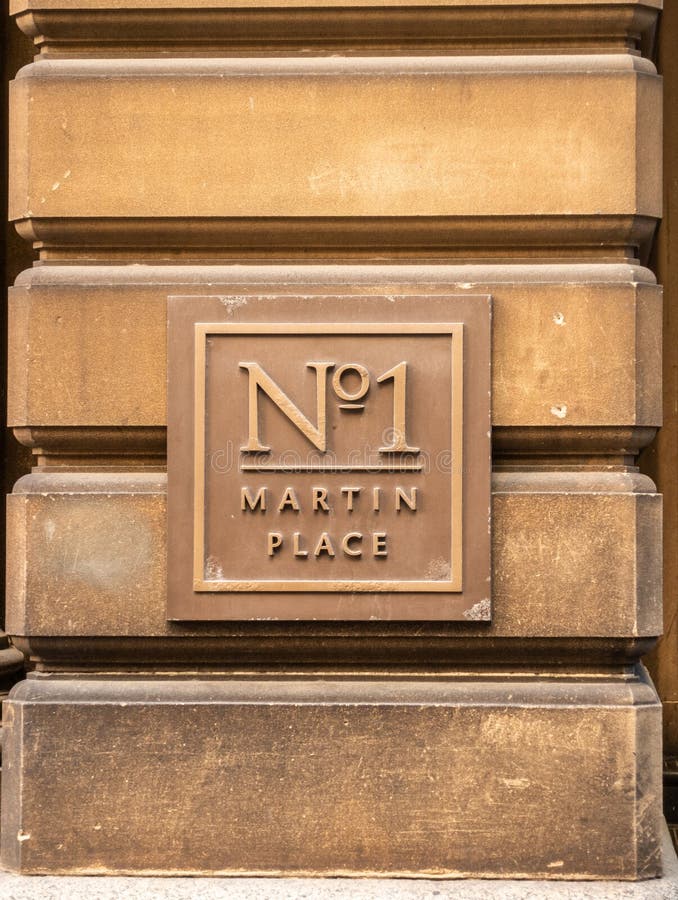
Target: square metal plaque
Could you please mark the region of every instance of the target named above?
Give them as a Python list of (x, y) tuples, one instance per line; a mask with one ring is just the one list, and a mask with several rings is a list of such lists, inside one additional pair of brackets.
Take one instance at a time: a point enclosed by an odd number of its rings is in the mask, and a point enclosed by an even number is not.
[(490, 297), (462, 295), (244, 295), (232, 296), (178, 296), (169, 298), (168, 416), (168, 618), (175, 620), (490, 620)]

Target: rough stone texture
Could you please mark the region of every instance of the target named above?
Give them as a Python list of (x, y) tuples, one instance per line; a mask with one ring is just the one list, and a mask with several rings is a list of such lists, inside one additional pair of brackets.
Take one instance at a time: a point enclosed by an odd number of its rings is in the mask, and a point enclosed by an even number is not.
[[(678, 761), (678, 370), (677, 366), (678, 330), (678, 270), (674, 263), (674, 251), (678, 221), (678, 189), (675, 179), (668, 179), (665, 195), (664, 214), (658, 231), (656, 258), (657, 269), (666, 290), (664, 309), (664, 392), (663, 427), (651, 449), (642, 457), (643, 468), (654, 478), (665, 497), (664, 570), (665, 635), (650, 664), (652, 673), (663, 700), (665, 728), (665, 753)], [(668, 173), (678, 172), (678, 56), (675, 51), (678, 34), (678, 4), (667, 2), (663, 13), (660, 37), (660, 56), (665, 88), (664, 105), (664, 146), (665, 168)]]
[(665, 832), (663, 843), (664, 875), (660, 878), (638, 883), (618, 882), (554, 882), (527, 880), (508, 882), (485, 879), (449, 880), (372, 878), (368, 879), (232, 878), (191, 878), (115, 877), (23, 876), (0, 871), (0, 892), (6, 900), (61, 900), (66, 895), (73, 900), (211, 900), (674, 900), (678, 895), (678, 860), (670, 839)]
[[(628, 678), (628, 667), (659, 631), (659, 497), (628, 468), (658, 422), (658, 292), (647, 272), (607, 264), (646, 258), (660, 206), (659, 81), (650, 59), (659, 2), (437, 0), (406, 12), (379, 0), (348, 0), (349, 12), (330, 0), (295, 0), (275, 10), (271, 0), (160, 0), (156, 10), (133, 0), (15, 0), (21, 26), (35, 37), (43, 59), (22, 71), (14, 86), (13, 209), (22, 236), (36, 242), (42, 260), (69, 264), (20, 281), (13, 324), (14, 422), (44, 470), (19, 486), (10, 503), (18, 537), (12, 569), (13, 616), (37, 662), (71, 672), (63, 681), (25, 683), (7, 706), (11, 716), (3, 832), (5, 859), (30, 871), (172, 871), (352, 871), (649, 878), (658, 871), (659, 801), (658, 709), (652, 688)], [(238, 279), (211, 264), (249, 261), (451, 261), (578, 262), (554, 279), (552, 265), (515, 267), (511, 277), (465, 268), (454, 281), (491, 283), (496, 294), (494, 447), (500, 472), (495, 487), (495, 620), (492, 626), (365, 626), (258, 623), (225, 629), (167, 625), (164, 615), (164, 495), (157, 474), (125, 475), (124, 466), (159, 465), (164, 451), (164, 297), (218, 283), (229, 297)], [(179, 670), (324, 672), (318, 683), (125, 681), (129, 674), (156, 666)], [(127, 266), (83, 272), (74, 263), (186, 263), (183, 272)], [(104, 684), (78, 680), (72, 671), (107, 667), (123, 676)], [(394, 670), (428, 673), (417, 685), (387, 678)], [(372, 680), (334, 684), (326, 675), (336, 670)], [(343, 277), (364, 283), (371, 278), (351, 268)], [(523, 668), (524, 681), (498, 674)]]
[[(216, 658), (223, 663), (258, 646), (259, 656), (286, 657), (280, 631), (262, 622), (250, 632), (253, 643), (243, 640), (242, 626), (166, 622), (166, 537), (164, 475), (60, 475), (55, 473), (26, 476), (8, 499), (10, 529), (14, 537), (10, 548), (7, 628), (11, 634), (25, 637), (37, 657), (59, 649), (59, 637), (82, 638), (92, 646), (84, 658), (81, 650), (71, 664), (91, 664), (97, 653), (94, 638), (109, 636), (116, 639), (104, 654), (123, 653), (125, 638), (170, 638), (162, 653), (196, 666)], [(495, 475), (493, 510), (494, 615), (492, 624), (417, 624), (416, 633), (442, 639), (440, 650), (449, 661), (465, 647), (480, 655), (492, 651), (494, 639), (516, 638), (510, 657), (522, 662), (531, 655), (529, 639), (605, 638), (618, 641), (618, 653), (627, 653), (635, 638), (654, 637), (661, 632), (661, 501), (648, 479), (619, 474), (518, 474)], [(332, 641), (333, 650), (316, 640), (321, 634), (332, 635), (332, 626), (289, 624), (288, 636), (296, 635), (294, 651), (299, 661), (309, 653), (317, 660), (341, 651), (341, 640)], [(375, 628), (389, 646), (388, 636), (412, 635), (407, 625), (365, 625), (374, 641), (364, 652), (377, 653)], [(392, 644), (385, 654), (393, 661), (409, 658), (411, 650)], [(349, 657), (358, 652), (353, 641), (359, 632), (344, 631)], [(157, 651), (148, 642), (139, 660), (154, 658)], [(433, 661), (433, 646), (429, 644), (423, 658)], [(227, 634), (242, 636), (234, 642), (224, 640)], [(266, 633), (273, 643), (260, 643)], [(221, 642), (208, 640), (221, 633)]]
[(379, 232), (423, 230), (419, 245), (437, 242), (442, 220), (461, 220), (474, 232), (518, 216), (525, 244), (545, 230), (554, 216), (572, 220), (592, 240), (590, 228), (608, 227), (621, 239), (623, 217), (658, 217), (661, 210), (661, 173), (656, 151), (659, 140), (661, 88), (652, 63), (629, 54), (547, 56), (328, 58), (121, 60), (38, 61), (20, 72), (12, 86), (12, 124), (10, 218), (28, 223), (22, 232), (40, 238), (40, 222), (52, 223), (62, 237), (85, 216), (92, 234), (107, 228), (129, 233), (128, 217), (157, 245), (160, 234), (153, 220), (166, 219), (186, 232), (189, 224), (215, 230), (225, 243), (235, 226), (240, 244), (248, 243), (255, 219), (275, 219), (296, 245), (302, 238), (291, 219), (312, 221), (308, 233), (324, 224), (335, 232), (338, 218), (345, 236), (360, 233), (362, 244), (374, 242)]
[(163, 426), (166, 422), (166, 304), (168, 294), (217, 293), (240, 298), (232, 313), (232, 321), (247, 320), (247, 297), (259, 291), (331, 293), (339, 289), (365, 293), (487, 292), (493, 297), (493, 424), (497, 427), (658, 425), (661, 418), (661, 291), (656, 285), (639, 283), (647, 274), (628, 266), (429, 266), (393, 268), (359, 266), (276, 267), (272, 272), (261, 266), (95, 267), (62, 272), (51, 266), (24, 273), (10, 293), (10, 386), (8, 420), (12, 426)]
[[(10, 689), (22, 676), (22, 671), (24, 663), (24, 656), (16, 647), (12, 646), (7, 636), (4, 631), (0, 631), (0, 701), (6, 698)], [(0, 720), (0, 760), (1, 762), (2, 744), (2, 723)]]
[(235, 681), (30, 679), (15, 688), (5, 706), (5, 766), (2, 802), (2, 859), (5, 866), (26, 873), (67, 873), (397, 874), (638, 880), (660, 875), (661, 711), (650, 682), (635, 677), (526, 679), (479, 679)]

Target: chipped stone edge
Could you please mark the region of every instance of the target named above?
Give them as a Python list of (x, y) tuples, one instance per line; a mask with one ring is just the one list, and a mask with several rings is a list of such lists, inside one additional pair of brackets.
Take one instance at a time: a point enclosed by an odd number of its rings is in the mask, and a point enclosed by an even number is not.
[(474, 604), (470, 609), (466, 610), (463, 614), (466, 619), (474, 621), (487, 621), (491, 619), (491, 602), (489, 598), (485, 598)]

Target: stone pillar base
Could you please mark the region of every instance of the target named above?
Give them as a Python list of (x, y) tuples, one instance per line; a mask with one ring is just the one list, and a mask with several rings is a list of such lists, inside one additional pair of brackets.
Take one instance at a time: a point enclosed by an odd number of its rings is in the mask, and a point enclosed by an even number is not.
[(5, 867), (21, 873), (84, 874), (300, 875), (633, 880), (661, 875), (661, 714), (654, 688), (641, 674), (588, 678), (563, 675), (547, 680), (513, 677), (344, 680), (189, 680), (179, 679), (115, 680), (32, 678), (15, 687), (6, 705), (5, 772), (2, 801), (2, 860)]
[[(0, 630), (0, 702), (6, 698), (11, 687), (19, 680), (24, 664), (24, 656), (18, 649), (11, 644), (9, 638), (4, 632)], [(2, 758), (2, 723), (0, 719), (0, 762)], [(0, 776), (2, 771), (0, 766)]]
[(377, 878), (356, 879), (248, 878), (201, 878), (177, 877), (167, 878), (106, 876), (102, 877), (34, 876), (0, 872), (0, 895), (15, 900), (51, 900), (65, 895), (72, 900), (211, 900), (350, 900), (439, 900), (674, 900), (678, 895), (678, 858), (666, 831), (663, 844), (664, 875), (659, 878), (634, 883), (615, 881), (594, 882), (469, 879), (465, 880), (421, 879), (416, 880)]

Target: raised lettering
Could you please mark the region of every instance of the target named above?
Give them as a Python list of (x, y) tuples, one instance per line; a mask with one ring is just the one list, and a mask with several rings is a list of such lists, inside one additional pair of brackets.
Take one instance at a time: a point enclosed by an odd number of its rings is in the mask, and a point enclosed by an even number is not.
[(387, 533), (374, 532), (372, 536), (373, 556), (378, 557), (385, 557), (388, 555), (386, 545)]
[(301, 550), (300, 544), (301, 534), (298, 532), (294, 532), (293, 537), (293, 555), (296, 557), (303, 558), (308, 557), (308, 550)]
[(354, 548), (350, 548), (350, 542), (353, 541), (362, 542), (363, 536), (360, 532), (352, 532), (345, 535), (342, 541), (342, 549), (345, 554), (352, 557), (360, 557), (362, 554), (362, 549), (358, 547)]
[(296, 512), (300, 511), (299, 503), (295, 492), (293, 488), (289, 487), (285, 490), (278, 507), (278, 510), (282, 512), (289, 507)]
[(267, 540), (268, 552), (268, 556), (273, 556), (282, 545), (283, 541), (283, 536), (281, 533), (273, 532), (269, 532)]
[(396, 509), (399, 513), (401, 509), (401, 501), (405, 503), (410, 510), (416, 511), (417, 507), (417, 488), (413, 486), (410, 490), (409, 498), (404, 488), (396, 487)]
[(326, 372), (335, 364), (328, 362), (308, 362), (307, 367), (316, 370), (316, 409), (317, 425), (314, 426), (257, 362), (240, 362), (239, 366), (249, 372), (248, 414), (248, 442), (241, 450), (247, 452), (268, 452), (271, 448), (262, 443), (259, 436), (259, 418), (258, 411), (259, 389), (264, 392), (299, 431), (321, 452), (326, 452)]
[(315, 558), (319, 557), (322, 553), (326, 553), (330, 557), (334, 557), (335, 553), (329, 534), (324, 531), (321, 535), (314, 552)]
[[(362, 365), (353, 363), (344, 365), (334, 373), (332, 380), (332, 385), (335, 393), (339, 399), (353, 403), (364, 398), (369, 390), (369, 374), (366, 368)], [(346, 391), (342, 384), (342, 379), (346, 374), (352, 372), (356, 373), (360, 380), (360, 386), (355, 392), (351, 393)]]
[(390, 445), (379, 448), (379, 452), (419, 452), (420, 448), (408, 445), (406, 435), (406, 395), (407, 373), (407, 363), (403, 361), (377, 378), (378, 383), (382, 383), (388, 380), (393, 380), (394, 385), (393, 404), (393, 418), (392, 441)]
[(266, 511), (266, 500), (267, 490), (265, 487), (261, 487), (257, 492), (256, 497), (252, 497), (249, 488), (245, 487), (241, 487), (241, 510), (245, 511), (246, 510), (254, 511), (258, 506), (261, 511)]
[(328, 491), (324, 488), (312, 488), (312, 505), (314, 511), (322, 510), (324, 512), (330, 512), (330, 508), (327, 502), (327, 497)]
[(358, 496), (361, 491), (361, 487), (341, 487), (341, 493), (347, 496), (347, 501), (347, 506), (346, 504), (347, 511), (353, 511), (354, 507), (353, 502), (354, 496)]

